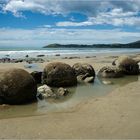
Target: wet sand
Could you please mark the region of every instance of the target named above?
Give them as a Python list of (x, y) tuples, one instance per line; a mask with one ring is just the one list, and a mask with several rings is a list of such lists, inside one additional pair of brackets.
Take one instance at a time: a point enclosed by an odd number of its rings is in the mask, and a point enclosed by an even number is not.
[[(71, 108), (67, 111), (63, 112), (54, 112), (39, 116), (21, 117), (12, 118), (6, 119), (0, 119), (0, 138), (25, 139), (27, 138), (30, 139), (82, 139), (80, 138), (87, 139), (94, 139), (99, 138), (110, 139), (114, 138), (119, 139), (129, 139), (140, 138), (140, 91), (140, 79), (136, 82), (130, 83), (116, 89), (107, 95), (105, 96), (92, 98), (84, 102), (82, 102)], [(86, 62), (92, 64), (96, 71), (96, 72), (103, 66), (107, 65), (111, 65), (111, 61), (115, 58), (109, 57), (101, 58), (71, 59), (57, 59), (57, 61), (65, 62), (71, 65), (76, 62)], [(0, 64), (0, 67), (4, 66), (10, 67), (14, 65), (16, 67), (24, 67), (22, 63), (20, 64)], [(40, 69), (47, 63), (39, 64)], [(56, 61), (55, 59), (51, 61)]]

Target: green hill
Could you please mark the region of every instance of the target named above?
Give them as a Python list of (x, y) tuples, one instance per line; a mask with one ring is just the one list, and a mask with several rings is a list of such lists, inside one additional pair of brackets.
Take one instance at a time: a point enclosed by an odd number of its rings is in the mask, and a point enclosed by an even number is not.
[(87, 47), (102, 48), (140, 48), (140, 41), (138, 41), (134, 42), (125, 44), (99, 44), (87, 45), (73, 44), (65, 44), (67, 45), (61, 44), (50, 44), (46, 46), (42, 47), (45, 48), (83, 48)]

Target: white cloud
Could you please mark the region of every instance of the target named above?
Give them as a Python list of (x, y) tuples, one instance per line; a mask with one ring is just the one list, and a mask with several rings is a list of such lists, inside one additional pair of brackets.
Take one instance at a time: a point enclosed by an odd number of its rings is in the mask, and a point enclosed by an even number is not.
[(26, 11), (34, 11), (46, 14), (66, 14), (72, 12), (76, 12), (83, 13), (90, 16), (94, 16), (99, 15), (97, 14), (101, 12), (105, 12), (109, 9), (116, 9), (121, 8), (125, 12), (131, 11), (135, 12), (140, 10), (140, 1), (138, 0), (98, 0), (11, 0), (4, 2), (6, 3), (3, 7), (4, 12), (5, 11), (9, 11), (13, 13), (14, 13), (14, 15), (18, 14), (19, 12)]
[(107, 24), (118, 26), (127, 25), (132, 26), (139, 25), (140, 23), (140, 15), (139, 17), (140, 9), (140, 0), (89, 0), (6, 0), (4, 3), (4, 0), (0, 0), (3, 4), (2, 3), (2, 8), (4, 12), (10, 11), (11, 12), (17, 17), (24, 17), (23, 13), (21, 12), (26, 11), (38, 12), (44, 14), (54, 14), (52, 15), (60, 14), (65, 15), (69, 13), (74, 12), (82, 13), (88, 16), (88, 20), (83, 22), (66, 21), (57, 23), (57, 26), (86, 26), (90, 25)]
[(60, 26), (81, 26), (98, 25), (102, 25), (107, 24), (117, 26), (121, 26), (125, 25), (132, 26), (139, 26), (140, 24), (140, 18), (138, 15), (137, 17), (138, 13), (139, 12), (123, 12), (123, 10), (119, 8), (120, 9), (114, 9), (110, 11), (106, 12), (99, 13), (96, 17), (89, 17), (87, 21), (81, 22), (73, 22), (69, 21), (59, 22), (55, 25)]
[(83, 22), (66, 21), (57, 23), (57, 26), (85, 26), (103, 24), (107, 24), (117, 26), (121, 26), (125, 25), (132, 26), (136, 26), (140, 24), (140, 15), (139, 17), (140, 11), (140, 0), (89, 0), (9, 0), (3, 1), (5, 0), (0, 0), (3, 4), (1, 5), (4, 12), (11, 11), (15, 17), (24, 17), (23, 13), (21, 12), (26, 11), (38, 12), (44, 14), (51, 14), (55, 15), (56, 14), (60, 14), (65, 15), (69, 13), (74, 12), (82, 13), (88, 16), (88, 20)]
[(56, 26), (62, 27), (73, 26), (87, 26), (94, 25), (94, 23), (88, 20), (89, 21), (79, 22), (74, 22), (68, 21), (60, 22), (56, 23)]
[(126, 32), (118, 29), (118, 30), (100, 30), (80, 29), (61, 29), (43, 28), (39, 28), (30, 30), (24, 29), (16, 29), (0, 28), (0, 46), (9, 46), (43, 46), (47, 44), (54, 43), (61, 43), (65, 44), (70, 43), (85, 44), (104, 43), (124, 43), (139, 40), (140, 34), (139, 32)]

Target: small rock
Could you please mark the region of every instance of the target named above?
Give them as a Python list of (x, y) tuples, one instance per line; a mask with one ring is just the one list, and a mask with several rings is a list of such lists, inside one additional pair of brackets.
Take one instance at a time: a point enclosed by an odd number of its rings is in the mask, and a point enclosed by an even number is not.
[(27, 58), (30, 56), (28, 55), (24, 56)]
[(102, 81), (102, 83), (106, 85), (110, 85), (114, 83), (110, 81)]
[(43, 63), (45, 61), (41, 58), (26, 58), (25, 61), (26, 62), (30, 64), (33, 63)]
[(37, 55), (37, 57), (44, 57), (46, 55)]
[(69, 59), (80, 59), (80, 57), (74, 56), (70, 57), (67, 58)]
[(87, 56), (84, 58), (91, 58), (91, 56)]
[(87, 77), (83, 80), (85, 81), (83, 82), (90, 83), (94, 82), (94, 77), (92, 76), (91, 77)]
[(46, 98), (49, 97), (54, 97), (55, 95), (50, 87), (46, 85), (44, 85), (39, 87), (38, 86), (37, 92), (38, 90), (38, 93), (42, 94), (42, 96)]
[(77, 78), (77, 82), (82, 83), (84, 82), (85, 76), (86, 75), (78, 75)]
[(61, 87), (57, 90), (57, 95), (60, 96), (65, 96), (70, 92), (66, 89)]
[(60, 54), (56, 54), (55, 56), (60, 56)]

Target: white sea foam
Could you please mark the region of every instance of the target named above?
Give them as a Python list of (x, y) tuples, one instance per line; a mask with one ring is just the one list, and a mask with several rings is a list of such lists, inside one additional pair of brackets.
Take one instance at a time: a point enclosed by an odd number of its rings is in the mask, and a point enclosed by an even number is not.
[(8, 55), (12, 58), (21, 58), (27, 56), (25, 55), (29, 55), (31, 57), (36, 57), (38, 55), (55, 56), (54, 55), (58, 54), (66, 56), (70, 55), (74, 55), (78, 56), (83, 55), (94, 55), (103, 54), (110, 53), (108, 54), (117, 53), (125, 53), (138, 52), (136, 53), (140, 52), (140, 49), (115, 49), (107, 48), (103, 49), (95, 48), (77, 48), (79, 49), (75, 48), (54, 48), (56, 49), (52, 48), (53, 49), (48, 48), (50, 49), (40, 49), (40, 50), (38, 49), (34, 50), (36, 49), (30, 50), (1, 50), (0, 53), (0, 58), (4, 57)]

